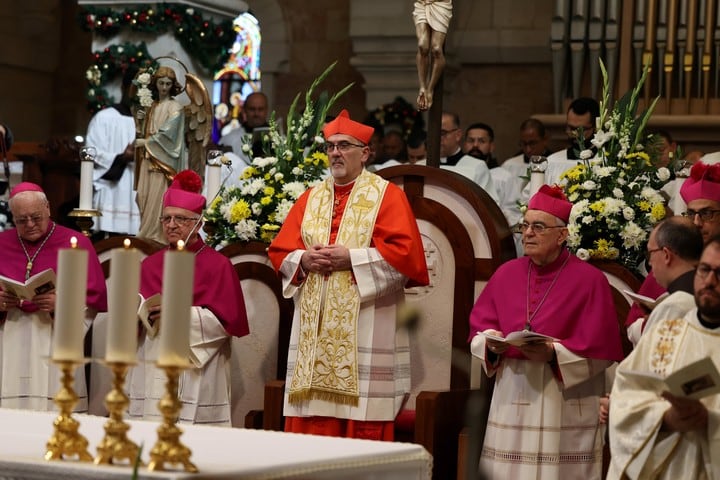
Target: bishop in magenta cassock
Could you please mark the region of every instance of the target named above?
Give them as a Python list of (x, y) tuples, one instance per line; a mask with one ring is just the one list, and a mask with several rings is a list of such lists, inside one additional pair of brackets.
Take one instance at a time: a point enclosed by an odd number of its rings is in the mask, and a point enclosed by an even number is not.
[(291, 334), (286, 382), (284, 411), (287, 431), (389, 440), (393, 439), (393, 423), (410, 390), (409, 340), (406, 330), (396, 328), (397, 307), (404, 299), (404, 286), (427, 285), (428, 275), (422, 242), (414, 216), (403, 191), (393, 184), (364, 169), (369, 153), (368, 145), (374, 129), (350, 119), (346, 110), (323, 128), (332, 176), (303, 194), (295, 203), (276, 238), (269, 247), (269, 258), (282, 277), (284, 295), (296, 302)]
[[(0, 406), (36, 410), (55, 410), (52, 399), (59, 389), (59, 370), (50, 361), (53, 325), (53, 314), (56, 302), (55, 289), (39, 294), (29, 301), (22, 300), (6, 292), (0, 292), (0, 329), (1, 377)], [(107, 311), (106, 286), (103, 271), (92, 244), (83, 234), (55, 223), (50, 217), (49, 203), (41, 187), (33, 183), (24, 182), (15, 186), (11, 192), (9, 204), (16, 227), (0, 233), (0, 251), (4, 252), (0, 266), (0, 275), (22, 282), (30, 277), (47, 269), (57, 270), (57, 257), (59, 249), (70, 248), (72, 236), (77, 239), (78, 247), (88, 251), (88, 276), (87, 285), (76, 285), (81, 289), (86, 289), (85, 333), (88, 329), (97, 312)], [(87, 394), (84, 369), (80, 368), (75, 373), (75, 390), (79, 398), (76, 411), (87, 411)]]
[[(604, 431), (598, 419), (599, 398), (605, 393), (605, 369), (622, 359), (621, 339), (610, 287), (602, 272), (571, 254), (564, 245), (568, 234), (566, 226), (572, 206), (558, 187), (543, 186), (530, 200), (522, 225), (525, 256), (505, 263), (494, 274), (477, 300), (470, 317), (471, 353), (482, 360), (482, 367), (489, 376), (495, 376), (495, 384), (481, 458), (481, 469), (488, 478), (569, 478), (600, 479)], [(551, 340), (514, 347), (485, 336), (489, 334), (502, 337), (520, 330), (528, 330), (549, 336)]]
[[(182, 403), (179, 419), (182, 423), (231, 426), (230, 372), (231, 336), (241, 337), (249, 333), (244, 297), (238, 276), (229, 259), (205, 244), (198, 233), (202, 225), (201, 217), (207, 200), (200, 193), (202, 180), (196, 173), (186, 170), (178, 173), (163, 197), (162, 228), (168, 243), (172, 246), (181, 240), (187, 243), (185, 249), (195, 254), (192, 306), (190, 324), (190, 362), (193, 367), (183, 371), (180, 381), (180, 399)], [(138, 358), (148, 360), (132, 370), (130, 382), (130, 417), (162, 419), (157, 407), (158, 402), (165, 392), (166, 375), (151, 362), (157, 359), (159, 340), (156, 332), (148, 332), (143, 328)], [(144, 299), (162, 292), (163, 265), (167, 247), (144, 259), (142, 264), (140, 292)], [(152, 322), (160, 321), (160, 305), (150, 309)], [(172, 327), (167, 319), (159, 323), (159, 329)]]

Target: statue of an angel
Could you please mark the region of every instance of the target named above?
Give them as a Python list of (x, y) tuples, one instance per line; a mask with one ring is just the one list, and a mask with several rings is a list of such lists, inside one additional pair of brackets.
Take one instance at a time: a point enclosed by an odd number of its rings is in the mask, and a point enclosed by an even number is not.
[[(147, 71), (138, 75), (137, 82), (140, 86), (138, 93), (141, 105), (149, 106), (147, 111), (143, 108), (136, 110), (138, 137), (136, 141), (136, 199), (141, 216), (138, 236), (164, 243), (165, 239), (159, 220), (162, 210), (162, 196), (177, 172), (187, 168), (193, 169), (202, 176), (204, 172), (204, 150), (210, 138), (212, 125), (212, 109), (207, 91), (198, 77), (186, 71), (184, 89), (177, 79), (175, 71), (167, 66), (160, 66), (151, 76)], [(174, 98), (185, 89), (191, 104), (184, 106)], [(148, 101), (148, 93), (143, 93), (143, 88), (152, 92), (152, 102)]]
[(418, 41), (418, 51), (416, 57), (420, 88), (417, 99), (417, 106), (420, 111), (427, 110), (431, 107), (435, 87), (445, 66), (445, 60), (443, 48), (452, 13), (452, 0), (416, 0), (414, 4), (413, 17), (416, 28), (416, 33)]

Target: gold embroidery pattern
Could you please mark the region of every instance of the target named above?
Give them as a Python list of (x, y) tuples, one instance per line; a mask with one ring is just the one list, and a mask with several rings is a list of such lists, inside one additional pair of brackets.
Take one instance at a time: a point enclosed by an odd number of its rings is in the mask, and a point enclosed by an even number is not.
[[(326, 276), (311, 273), (306, 280), (300, 300), (301, 309), (297, 359), (289, 390), (289, 401), (293, 404), (312, 398), (319, 398), (343, 404), (357, 405), (359, 397), (359, 388), (357, 358), (357, 323), (360, 307), (360, 299), (351, 271), (339, 271)], [(350, 195), (340, 224), (336, 243), (351, 248), (367, 248), (370, 244), (373, 228), (387, 182), (376, 175), (363, 172), (357, 179)], [(328, 243), (331, 223), (333, 192), (332, 179), (328, 179), (311, 192), (303, 220), (303, 241), (308, 245)]]
[(684, 331), (682, 327), (686, 322), (682, 319), (663, 320), (659, 325), (655, 333), (657, 341), (651, 354), (650, 364), (652, 371), (658, 374), (666, 375), (667, 369), (674, 361), (679, 339), (679, 334)]

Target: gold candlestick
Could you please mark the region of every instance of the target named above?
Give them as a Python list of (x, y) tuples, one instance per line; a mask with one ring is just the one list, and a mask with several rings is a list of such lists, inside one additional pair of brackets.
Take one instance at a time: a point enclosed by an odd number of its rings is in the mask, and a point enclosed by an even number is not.
[(65, 360), (52, 361), (58, 365), (62, 372), (61, 382), (62, 386), (54, 398), (54, 403), (58, 406), (60, 413), (53, 423), (54, 431), (46, 446), (45, 460), (61, 460), (65, 458), (76, 456), (81, 461), (92, 461), (92, 457), (87, 450), (88, 442), (86, 438), (78, 432), (79, 422), (72, 417), (72, 410), (79, 400), (73, 387), (74, 379), (74, 370), (84, 362)]
[(182, 430), (176, 425), (181, 406), (178, 396), (178, 380), (180, 374), (185, 367), (181, 366), (157, 365), (165, 371), (167, 376), (166, 393), (158, 403), (158, 407), (163, 417), (163, 422), (158, 429), (158, 440), (150, 452), (150, 461), (147, 467), (149, 471), (160, 471), (165, 470), (165, 463), (176, 464), (181, 464), (186, 472), (197, 473), (198, 469), (190, 460), (191, 450), (180, 442)]
[(88, 210), (82, 210), (77, 208), (68, 213), (68, 216), (73, 217), (77, 217), (75, 222), (78, 226), (83, 234), (87, 237), (91, 236), (94, 223), (93, 217), (97, 217), (102, 216), (102, 212), (98, 210), (94, 209)]
[(131, 426), (123, 421), (124, 413), (129, 404), (129, 399), (123, 389), (127, 372), (131, 364), (124, 362), (107, 362), (107, 366), (113, 371), (113, 387), (105, 398), (105, 404), (109, 412), (109, 420), (104, 424), (105, 436), (97, 447), (98, 454), (94, 460), (94, 464), (110, 464), (126, 458), (132, 466), (139, 454), (139, 446), (127, 438), (127, 432)]

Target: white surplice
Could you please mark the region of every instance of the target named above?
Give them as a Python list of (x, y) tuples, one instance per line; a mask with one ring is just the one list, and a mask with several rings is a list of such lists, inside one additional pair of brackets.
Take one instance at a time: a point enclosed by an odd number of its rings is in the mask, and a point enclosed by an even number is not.
[[(402, 304), (404, 296), (403, 288), (408, 279), (384, 260), (375, 248), (362, 249), (350, 249), (351, 262), (361, 302), (357, 325), (357, 355), (359, 378), (359, 398), (357, 406), (341, 404), (321, 399), (314, 399), (294, 405), (289, 403), (287, 388), (285, 392), (284, 416), (323, 416), (365, 421), (392, 421), (408, 397), (410, 389), (410, 350), (407, 329), (396, 327), (397, 306)], [(303, 251), (297, 250), (286, 256), (281, 267), (284, 296), (299, 301), (300, 287), (291, 282), (300, 266), (300, 262)], [(288, 357), (287, 384), (291, 382), (298, 351), (300, 311), (297, 307), (293, 319)], [(394, 376), (386, 373), (394, 371)]]
[[(5, 322), (0, 323), (0, 372), (2, 384), (0, 406), (4, 408), (50, 411), (58, 409), (53, 403), (53, 399), (61, 387), (61, 371), (50, 359), (52, 344), (52, 320), (49, 313), (40, 311), (30, 313), (14, 308), (9, 311)], [(77, 412), (86, 412), (88, 408), (87, 388), (85, 378), (85, 369), (83, 364), (74, 370), (74, 389), (79, 401), (73, 409)], [(84, 332), (87, 333), (95, 313), (88, 308), (84, 324)]]
[(706, 429), (683, 433), (661, 431), (662, 417), (671, 404), (660, 396), (662, 388), (656, 390), (630, 372), (651, 372), (665, 376), (693, 362), (709, 356), (716, 366), (720, 366), (720, 329), (711, 330), (702, 326), (697, 318), (697, 309), (693, 308), (682, 318), (667, 318), (658, 322), (643, 334), (634, 350), (618, 367), (612, 391), (609, 418), (609, 427), (611, 454), (611, 463), (607, 479), (657, 479), (661, 480), (690, 479), (720, 479), (720, 394), (714, 394), (701, 399), (708, 411), (708, 424)]
[[(179, 380), (178, 394), (182, 405), (178, 422), (184, 423), (226, 426), (231, 426), (230, 373), (230, 363), (231, 348), (230, 337), (216, 316), (208, 309), (195, 306), (192, 309), (190, 327), (190, 358), (191, 368), (183, 370)], [(159, 336), (150, 337), (143, 331), (138, 350), (138, 366), (132, 369), (128, 379), (130, 403), (129, 414), (131, 418), (153, 419), (158, 420), (162, 418), (158, 408), (158, 402), (165, 395), (167, 378), (163, 369), (158, 369), (154, 363), (158, 356), (159, 346)]]
[(599, 399), (605, 392), (605, 371), (613, 362), (607, 360), (587, 359), (574, 354), (557, 341), (553, 343), (562, 382), (557, 379), (548, 363), (504, 357), (498, 366), (489, 365), (485, 357), (486, 347), (485, 336), (479, 332), (471, 342), (471, 353), (481, 359), (483, 368), (489, 376), (496, 375), (493, 399), (489, 414), (480, 467), (488, 479), (576, 479), (591, 480), (600, 479), (604, 431), (598, 420)]

